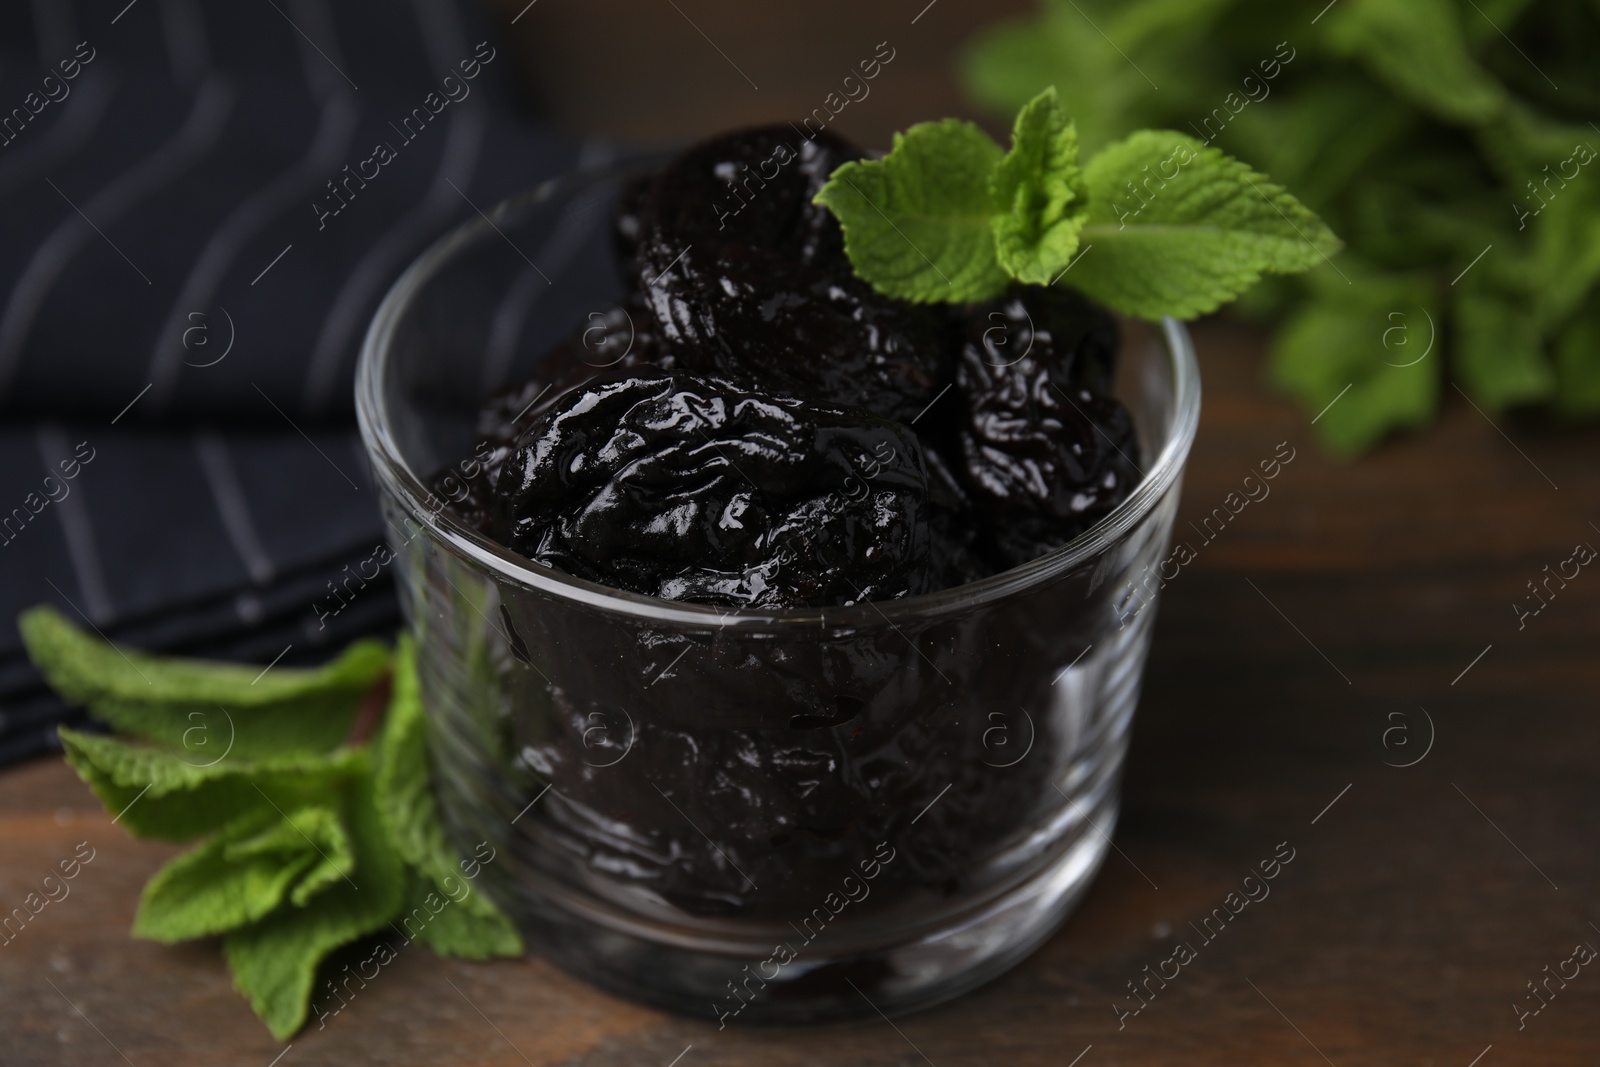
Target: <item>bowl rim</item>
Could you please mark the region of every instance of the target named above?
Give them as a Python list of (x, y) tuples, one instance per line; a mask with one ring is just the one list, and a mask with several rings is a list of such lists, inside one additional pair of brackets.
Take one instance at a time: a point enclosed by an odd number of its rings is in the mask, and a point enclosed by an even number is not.
[(746, 609), (675, 602), (602, 585), (539, 565), (495, 542), (458, 520), (406, 463), (394, 435), (382, 388), (396, 331), (417, 293), (463, 249), (485, 239), (504, 236), (502, 228), (539, 204), (560, 194), (626, 176), (670, 158), (669, 154), (653, 152), (561, 175), (505, 200), (445, 233), (416, 258), (388, 290), (365, 334), (356, 369), (355, 394), (359, 433), (380, 488), (392, 493), (415, 523), (496, 578), (554, 597), (642, 620), (714, 627), (797, 628), (809, 627), (860, 628), (966, 612), (1064, 575), (1112, 545), (1142, 521), (1180, 479), (1199, 424), (1200, 375), (1192, 340), (1184, 324), (1168, 316), (1159, 321), (1159, 335), (1171, 365), (1173, 396), (1172, 425), (1160, 453), (1131, 493), (1100, 521), (1061, 546), (1026, 563), (973, 582), (915, 596), (832, 607)]

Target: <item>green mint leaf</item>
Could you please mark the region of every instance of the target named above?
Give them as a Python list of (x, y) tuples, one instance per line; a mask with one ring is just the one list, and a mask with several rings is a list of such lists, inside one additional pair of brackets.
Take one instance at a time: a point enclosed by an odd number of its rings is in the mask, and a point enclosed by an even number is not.
[[(459, 874), (446, 877), (443, 886), (411, 870), (402, 911), (396, 920), (396, 927), (404, 936), (425, 945), (440, 956), (479, 960), (520, 956), (524, 950), (520, 933), (507, 917), (490, 905), (486, 916), (483, 906), (473, 908), (473, 903), (480, 900), (482, 891), (472, 880)], [(495, 858), (492, 853), (485, 853), (490, 860)]]
[(345, 792), (342, 819), (353, 847), (353, 867), (344, 876), (301, 906), (288, 902), (258, 920), (230, 931), (223, 947), (237, 987), (277, 1040), (287, 1040), (305, 1024), (319, 964), (339, 946), (384, 928), (400, 913), (406, 881), (405, 868), (388, 840), (376, 804), (373, 776), (368, 768), (351, 779)]
[(1462, 31), (1462, 7), (1451, 0), (1346, 0), (1329, 13), (1322, 26), (1334, 54), (1359, 61), (1379, 80), (1397, 93), (1440, 118), (1454, 122), (1475, 123), (1492, 120), (1508, 102), (1503, 88), (1473, 59)]
[(336, 884), (346, 877), (354, 864), (353, 848), (336, 809), (327, 803), (317, 803), (285, 812), (263, 830), (248, 837), (225, 842), (224, 858), (231, 863), (248, 865), (263, 857), (280, 860), (305, 856), (312, 860), (289, 892), (292, 904), (303, 906), (322, 890)]
[(1066, 268), (1079, 246), (1079, 235), (1088, 214), (1087, 194), (1078, 158), (1077, 130), (1059, 105), (1054, 88), (1036, 96), (1018, 114), (1013, 131), (1013, 146), (996, 167), (991, 178), (991, 196), (1001, 209), (992, 222), (999, 265), (1017, 281), (1047, 286)]
[(1592, 417), (1600, 413), (1600, 293), (1596, 293), (1583, 311), (1571, 320), (1555, 341), (1555, 367), (1558, 384), (1555, 396), (1557, 407), (1567, 415)]
[(1291, 195), (1244, 164), (1183, 134), (1167, 131), (1140, 131), (1096, 155), (1084, 168), (1090, 203), (1089, 220), (1079, 236), (1088, 250), (1064, 281), (1098, 302), (1123, 313), (1146, 318), (1199, 316), (1238, 296), (1266, 273), (1295, 273), (1319, 265), (1341, 245), (1325, 224)]
[(249, 813), (270, 810), (273, 804), (286, 808), (324, 796), (360, 765), (361, 751), (342, 749), (326, 756), (288, 756), (250, 762), (229, 757), (208, 765), (189, 761), (194, 758), (165, 749), (67, 729), (59, 730), (67, 760), (121, 824), (138, 837), (181, 842), (214, 831)]
[(1530, 300), (1493, 288), (1492, 280), (1476, 281), (1471, 275), (1458, 287), (1454, 307), (1455, 365), (1465, 391), (1479, 404), (1491, 411), (1550, 398), (1555, 390), (1556, 374), (1543, 350), (1538, 322)]
[(997, 261), (991, 220), (998, 210), (990, 191), (990, 178), (1002, 157), (1001, 149), (976, 125), (952, 119), (916, 125), (895, 136), (892, 150), (883, 160), (848, 162), (836, 170), (814, 199), (835, 214), (843, 228), (846, 250), (856, 273), (883, 294), (915, 302), (963, 302), (993, 297), (1005, 289), (1010, 279)]
[(325, 805), (309, 805), (281, 814), (269, 809), (254, 811), (231, 823), (209, 841), (167, 863), (145, 886), (133, 928), (133, 935), (168, 943), (221, 933), (263, 917), (288, 899), (303, 905), (319, 891), (341, 880), (344, 872), (353, 869), (352, 847), (334, 809)]
[(379, 759), (376, 783), (379, 811), (396, 850), (416, 875), (408, 900), (413, 904), (401, 921), (407, 932), (442, 955), (477, 959), (521, 955), (524, 946), (516, 928), (475, 883), (483, 867), (476, 857), (462, 857), (449, 845), (434, 796), (426, 743), (426, 725), (415, 673), (414, 644), (404, 636), (396, 649), (393, 694), (383, 729), (377, 741)]
[[(1546, 205), (1533, 193), (1525, 192), (1518, 200), (1522, 211), (1538, 211), (1527, 224), (1534, 237), (1534, 260), (1538, 276), (1535, 292), (1540, 321), (1554, 326), (1562, 323), (1588, 299), (1592, 301), (1594, 288), (1600, 281), (1600, 181), (1572, 182), (1557, 192)], [(1586, 157), (1573, 154), (1570, 146), (1563, 163)], [(1590, 165), (1600, 171), (1600, 164), (1589, 154)], [(1599, 146), (1600, 137), (1590, 137)]]
[(240, 758), (329, 751), (341, 743), (348, 734), (359, 703), (388, 667), (389, 654), (380, 641), (358, 641), (332, 662), (314, 671), (279, 667), (263, 672), (260, 667), (153, 656), (113, 645), (78, 628), (50, 606), (26, 610), (17, 621), (29, 654), (54, 689), (70, 703), (86, 706), (94, 718), (122, 732), (184, 750), (193, 763), (228, 755)]
[(1431, 300), (1431, 286), (1426, 278), (1365, 276), (1351, 263), (1352, 285), (1334, 277), (1285, 321), (1274, 342), (1270, 367), (1275, 384), (1300, 398), (1323, 443), (1337, 454), (1352, 455), (1370, 447), (1392, 431), (1428, 423), (1436, 412), (1443, 355), (1443, 316)]
[(1226, 138), (1236, 155), (1253, 160), (1306, 203), (1319, 204), (1337, 203), (1341, 191), (1376, 162), (1404, 151), (1404, 139), (1413, 132), (1419, 118), (1415, 109), (1395, 100), (1392, 93), (1365, 79), (1356, 80), (1308, 71), (1296, 74), (1295, 107), (1247, 108), (1236, 122), (1224, 104), (1195, 123), (1194, 129), (1206, 137)]
[[(1108, 143), (1119, 131), (1169, 120), (1160, 110), (1162, 98), (1190, 101), (1221, 98), (1237, 84), (1216, 85), (1210, 63), (1196, 62), (1193, 43), (1229, 38), (1213, 30), (1214, 22), (1239, 0), (1145, 0), (1137, 4), (1046, 1), (1034, 17), (1001, 21), (983, 29), (961, 55), (962, 76), (972, 96), (1001, 114), (1012, 115), (1046, 86), (1055, 85), (1075, 119), (1082, 145), (1090, 149)], [(1253, 39), (1251, 56), (1241, 58), (1246, 69), (1260, 57)]]

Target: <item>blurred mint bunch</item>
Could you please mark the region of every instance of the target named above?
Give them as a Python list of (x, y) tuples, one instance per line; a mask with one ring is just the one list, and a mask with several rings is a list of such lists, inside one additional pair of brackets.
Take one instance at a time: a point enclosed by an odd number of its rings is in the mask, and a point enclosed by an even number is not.
[(996, 26), (974, 41), (963, 60), (965, 82), (977, 100), (1007, 114), (1053, 84), (1089, 151), (1131, 127), (1166, 125), (1221, 148), (1288, 187), (1345, 240), (1343, 255), (1299, 278), (1271, 278), (1245, 298), (1243, 310), (1279, 321), (1270, 367), (1274, 381), (1303, 401), (1328, 447), (1346, 454), (1361, 452), (1395, 429), (1429, 423), (1452, 384), (1488, 411), (1536, 405), (1566, 419), (1600, 415), (1600, 60), (1600, 0), (1336, 0), (1327, 6), (1257, 0), (1042, 0), (1036, 16)]
[(200, 843), (168, 862), (146, 883), (133, 925), (133, 935), (166, 943), (218, 935), (236, 986), (275, 1037), (284, 1041), (304, 1025), (315, 1003), (320, 1024), (342, 1009), (351, 976), (317, 982), (319, 968), (335, 949), (375, 934), (384, 938), (367, 961), (380, 967), (416, 940), (441, 955), (478, 959), (522, 954), (518, 930), (472, 882), (494, 855), (460, 859), (447, 841), (431, 785), (423, 716), (411, 643), (404, 637), (393, 653), (379, 641), (359, 641), (318, 670), (268, 669), (148, 655), (110, 644), (75, 627), (51, 607), (23, 612), (18, 624), (30, 656), (57, 693), (121, 736), (60, 729), (67, 761), (130, 834), (160, 841)]

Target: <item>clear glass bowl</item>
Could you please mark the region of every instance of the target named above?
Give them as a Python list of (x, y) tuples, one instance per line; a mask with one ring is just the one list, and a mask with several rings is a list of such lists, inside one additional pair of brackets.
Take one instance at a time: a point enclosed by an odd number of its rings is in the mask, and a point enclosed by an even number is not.
[(439, 241), (394, 285), (368, 333), (357, 376), (359, 418), (396, 554), (397, 582), (415, 639), (441, 805), (462, 854), (486, 840), (498, 851), (483, 880), (543, 954), (602, 987), (728, 1025), (906, 1011), (957, 995), (999, 974), (1040, 944), (1074, 907), (1104, 857), (1117, 816), (1119, 782), (1151, 632), (1151, 583), (1140, 581), (1164, 554), (1198, 417), (1199, 384), (1192, 346), (1182, 325), (1125, 322), (1116, 393), (1134, 415), (1144, 480), (1102, 523), (1050, 554), (987, 580), (919, 597), (839, 608), (732, 611), (668, 602), (602, 587), (532, 564), (457, 521), (424, 480), (469, 454), (477, 408), (494, 385), (528, 377), (543, 351), (618, 302), (623, 290), (610, 241), (609, 216), (624, 181), (659, 159), (558, 180), (499, 206)]

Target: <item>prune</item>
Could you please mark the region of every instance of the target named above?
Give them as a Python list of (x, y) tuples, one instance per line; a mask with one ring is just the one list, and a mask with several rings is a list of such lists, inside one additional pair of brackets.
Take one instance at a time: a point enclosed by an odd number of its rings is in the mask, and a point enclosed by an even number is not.
[(685, 368), (823, 402), (856, 406), (909, 423), (945, 384), (953, 341), (950, 320), (942, 309), (905, 304), (882, 296), (855, 275), (844, 252), (838, 222), (812, 199), (836, 166), (862, 155), (855, 147), (826, 133), (805, 140), (786, 127), (770, 127), (719, 137), (688, 150), (662, 171), (639, 205), (637, 256), (639, 288), (667, 344)]
[(450, 502), (457, 515), (482, 533), (490, 533), (489, 506), (505, 459), (511, 454), (516, 441), (530, 424), (567, 392), (607, 372), (643, 365), (672, 366), (671, 358), (661, 350), (648, 317), (637, 305), (622, 305), (589, 315), (588, 323), (544, 355), (534, 377), (496, 391), (478, 413), (477, 439), (470, 458), (433, 474), (430, 489)]
[(949, 588), (978, 580), (994, 572), (981, 553), (980, 533), (983, 528), (983, 517), (975, 511), (972, 497), (962, 486), (939, 450), (924, 446), (929, 482), (929, 536), (930, 568), (935, 589)]
[(971, 311), (956, 376), (966, 407), (959, 433), (963, 477), (969, 491), (987, 516), (990, 547), (1002, 567), (1015, 566), (1056, 548), (1098, 521), (1126, 497), (1139, 477), (1132, 420), (1125, 408), (1107, 393), (1117, 343), (1116, 326), (1109, 314), (1068, 291), (1019, 292)]
[(920, 593), (928, 587), (927, 474), (921, 447), (910, 430), (862, 411), (750, 391), (723, 379), (657, 370), (636, 370), (569, 391), (534, 420), (501, 470), (492, 512), (494, 536), (529, 558), (591, 581), (666, 599), (763, 607), (834, 605)]

